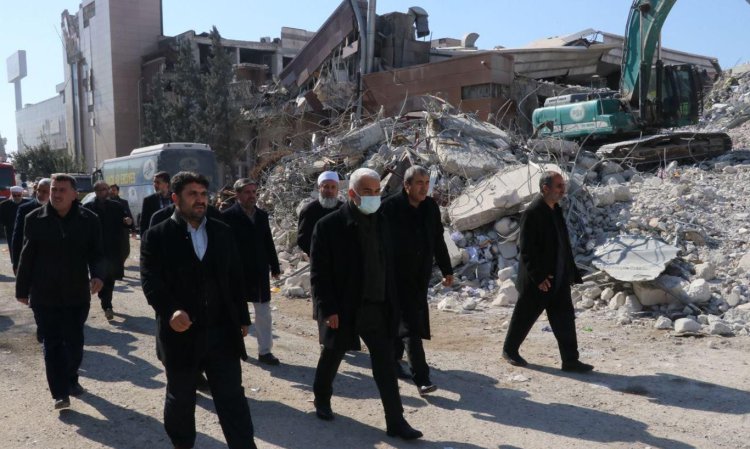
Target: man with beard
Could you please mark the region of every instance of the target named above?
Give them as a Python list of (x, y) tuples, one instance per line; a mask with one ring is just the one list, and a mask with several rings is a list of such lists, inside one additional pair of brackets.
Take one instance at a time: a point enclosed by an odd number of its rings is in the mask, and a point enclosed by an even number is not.
[(393, 359), (393, 342), (398, 326), (399, 311), (393, 273), (393, 257), (388, 223), (378, 212), (380, 204), (380, 181), (378, 173), (365, 167), (352, 172), (348, 191), (349, 201), (334, 212), (322, 218), (314, 229), (311, 247), (311, 280), (313, 296), (314, 316), (318, 321), (319, 337), (322, 348), (316, 371), (313, 387), (316, 416), (324, 420), (334, 419), (331, 403), (333, 379), (347, 350), (360, 350), (360, 338), (364, 341), (370, 353), (373, 374), (384, 409), (388, 435), (409, 440), (419, 438), (424, 434), (410, 426), (404, 418)]
[(243, 178), (236, 181), (234, 185), (236, 203), (221, 213), (223, 221), (231, 227), (237, 247), (240, 253), (244, 277), (244, 285), (248, 301), (252, 302), (255, 314), (254, 319), (258, 350), (258, 361), (271, 366), (279, 365), (280, 361), (271, 352), (273, 346), (271, 309), (270, 304), (271, 298), (269, 272), (274, 279), (279, 279), (281, 271), (270, 227), (268, 213), (256, 207), (258, 186), (257, 182), (248, 178)]
[(0, 223), (2, 224), (12, 263), (13, 252), (12, 251), (12, 239), (17, 211), (20, 205), (28, 201), (29, 200), (23, 198), (24, 189), (19, 186), (11, 186), (10, 191), (11, 197), (1, 202), (0, 203)]
[(398, 337), (395, 341), (395, 352), (397, 371), (401, 369), (399, 361), (405, 349), (408, 358), (412, 379), (416, 385), (420, 395), (428, 394), (438, 389), (431, 381), (422, 341), (431, 337), (427, 295), (434, 259), (443, 274), (443, 286), (450, 286), (453, 282), (453, 272), (447, 248), (443, 236), (444, 232), (439, 207), (433, 199), (427, 196), (430, 182), (430, 173), (423, 167), (415, 165), (405, 171), (402, 192), (387, 199), (383, 205), (383, 213), (388, 219), (392, 231), (397, 289), (401, 311), (401, 319)]
[(84, 325), (89, 311), (91, 294), (97, 293), (102, 287), (101, 227), (96, 215), (77, 204), (76, 179), (66, 174), (54, 174), (51, 179), (51, 195), (49, 203), (35, 209), (25, 217), (23, 249), (19, 258), (16, 285), (16, 299), (23, 304), (30, 305), (43, 337), (45, 369), (49, 388), (53, 398), (55, 410), (70, 407), (70, 396), (80, 396), (85, 391), (78, 381), (78, 372), (84, 353)]
[(580, 361), (576, 337), (574, 308), (572, 303), (570, 284), (582, 282), (574, 261), (567, 228), (559, 203), (565, 194), (565, 181), (560, 173), (548, 171), (541, 176), (539, 184), (540, 193), (523, 213), (520, 221), (519, 268), (517, 283), (519, 298), (512, 315), (503, 347), (502, 358), (513, 366), (526, 366), (527, 362), (519, 355), (519, 348), (536, 320), (545, 310), (560, 351), (563, 371), (586, 372), (593, 370), (593, 366)]
[(168, 207), (172, 204), (171, 194), (169, 190), (170, 181), (170, 177), (167, 172), (161, 171), (154, 175), (153, 180), (153, 185), (155, 193), (147, 196), (143, 199), (139, 223), (139, 230), (141, 237), (150, 226), (152, 215), (161, 209)]
[(12, 240), (12, 258), (14, 274), (17, 271), (19, 258), (21, 253), (24, 237), (24, 230), (25, 218), (31, 211), (44, 205), (49, 201), (50, 191), (51, 178), (43, 178), (34, 185), (34, 199), (19, 206), (16, 214)]
[(243, 338), (251, 321), (244, 301), (243, 282), (238, 252), (229, 227), (220, 221), (206, 216), (208, 201), (208, 180), (202, 175), (191, 172), (179, 172), (172, 178), (171, 185), (175, 211), (172, 217), (152, 227), (144, 234), (141, 246), (141, 275), (143, 292), (156, 313), (157, 329), (157, 344), (166, 370), (167, 388), (164, 412), (164, 428), (175, 448), (193, 448), (196, 437), (195, 413), (196, 399), (196, 380), (201, 370), (205, 369), (219, 419), (229, 449), (256, 449), (252, 419), (242, 384), (241, 359), (247, 359)]
[(95, 213), (99, 218), (102, 230), (102, 244), (104, 256), (106, 263), (106, 274), (103, 280), (103, 286), (98, 294), (102, 308), (108, 321), (114, 319), (112, 302), (115, 280), (121, 280), (124, 274), (122, 236), (123, 230), (127, 229), (132, 223), (132, 219), (129, 218), (120, 204), (108, 198), (109, 192), (109, 187), (105, 181), (101, 180), (94, 183), (95, 200), (84, 207)]
[(338, 190), (339, 178), (336, 172), (330, 171), (325, 171), (319, 175), (317, 180), (318, 188), (318, 199), (311, 202), (304, 207), (299, 214), (297, 243), (306, 255), (310, 256), (310, 247), (312, 235), (315, 225), (321, 218), (334, 211), (344, 203), (338, 199)]

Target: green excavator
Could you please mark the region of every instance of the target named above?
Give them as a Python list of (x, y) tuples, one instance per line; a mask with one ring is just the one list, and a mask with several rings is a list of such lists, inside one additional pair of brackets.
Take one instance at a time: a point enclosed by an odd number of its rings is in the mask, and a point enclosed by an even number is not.
[(632, 5), (626, 28), (621, 71), (620, 90), (566, 95), (548, 98), (543, 106), (533, 112), (532, 121), (539, 136), (551, 136), (580, 141), (584, 148), (595, 150), (599, 158), (626, 161), (635, 165), (649, 164), (678, 159), (698, 160), (713, 157), (729, 151), (733, 144), (726, 133), (682, 132), (664, 132), (668, 128), (677, 128), (698, 123), (702, 111), (705, 76), (703, 71), (690, 64), (666, 65), (658, 58), (653, 64), (663, 24), (676, 0), (635, 0)]

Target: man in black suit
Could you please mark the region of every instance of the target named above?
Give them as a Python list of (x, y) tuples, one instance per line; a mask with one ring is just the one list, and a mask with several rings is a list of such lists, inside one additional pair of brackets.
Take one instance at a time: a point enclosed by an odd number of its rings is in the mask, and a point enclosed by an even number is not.
[(153, 178), (153, 185), (155, 193), (145, 197), (143, 200), (139, 222), (139, 231), (142, 238), (149, 227), (152, 215), (159, 210), (172, 205), (172, 198), (169, 189), (170, 177), (167, 172), (162, 171), (156, 173)]
[(208, 201), (208, 181), (204, 176), (191, 172), (179, 172), (172, 180), (172, 195), (176, 208), (172, 217), (149, 229), (144, 235), (141, 247), (141, 277), (144, 294), (156, 313), (157, 327), (157, 344), (166, 370), (167, 390), (164, 413), (164, 423), (167, 434), (175, 447), (192, 449), (196, 437), (195, 418), (196, 380), (201, 370), (205, 369), (221, 426), (230, 449), (255, 449), (252, 420), (242, 384), (241, 359), (247, 358), (243, 338), (251, 321), (244, 301), (243, 282), (238, 253), (229, 227), (220, 221), (206, 217)]
[(419, 438), (423, 434), (409, 425), (404, 418), (393, 359), (393, 342), (398, 326), (399, 312), (393, 274), (393, 258), (388, 224), (383, 216), (378, 213), (380, 202), (380, 180), (376, 171), (361, 167), (351, 175), (347, 203), (318, 222), (313, 233), (311, 251), (311, 280), (313, 296), (314, 316), (318, 321), (319, 337), (322, 348), (315, 375), (314, 388), (316, 416), (324, 420), (332, 420), (334, 416), (331, 408), (332, 384), (346, 350), (360, 350), (360, 337), (369, 349), (373, 374), (384, 408), (388, 435), (411, 439)]
[(0, 223), (2, 224), (12, 263), (13, 254), (12, 249), (12, 238), (16, 215), (18, 209), (20, 205), (28, 201), (28, 199), (24, 199), (23, 196), (24, 189), (19, 186), (12, 186), (10, 189), (10, 193), (11, 197), (1, 202), (0, 203)]
[(268, 213), (256, 207), (258, 183), (245, 177), (236, 181), (234, 185), (236, 203), (221, 213), (223, 221), (231, 227), (237, 247), (241, 256), (247, 300), (253, 304), (255, 329), (258, 346), (258, 360), (262, 363), (270, 365), (279, 365), (279, 360), (271, 352), (273, 344), (272, 329), (272, 320), (270, 304), (271, 296), (269, 274), (277, 280), (281, 272), (270, 228)]
[(539, 182), (540, 194), (522, 214), (520, 225), (520, 249), (519, 271), (516, 284), (519, 292), (519, 299), (514, 309), (503, 347), (502, 357), (513, 366), (526, 366), (527, 362), (519, 355), (519, 349), (531, 328), (542, 312), (546, 310), (550, 325), (557, 341), (562, 360), (562, 371), (586, 372), (592, 370), (593, 366), (580, 362), (576, 336), (574, 308), (572, 303), (570, 284), (582, 282), (574, 261), (567, 228), (559, 202), (565, 196), (565, 181), (560, 173), (549, 171), (542, 175)]
[(109, 187), (105, 181), (101, 180), (94, 183), (95, 200), (84, 206), (97, 215), (101, 224), (102, 234), (102, 244), (104, 256), (106, 263), (106, 274), (103, 279), (103, 286), (98, 295), (101, 307), (108, 321), (114, 319), (114, 315), (112, 301), (115, 281), (123, 279), (124, 271), (123, 263), (125, 259), (122, 254), (124, 250), (122, 243), (123, 230), (127, 229), (132, 223), (132, 219), (128, 217), (125, 211), (119, 203), (109, 199)]
[(395, 259), (395, 269), (401, 314), (401, 320), (398, 337), (395, 341), (395, 352), (397, 372), (402, 369), (398, 361), (406, 349), (411, 373), (410, 377), (416, 385), (420, 395), (429, 394), (438, 388), (431, 381), (422, 340), (431, 338), (429, 309), (427, 297), (434, 259), (443, 274), (443, 286), (450, 286), (453, 282), (453, 272), (446, 244), (443, 237), (444, 233), (439, 206), (428, 194), (431, 174), (423, 167), (415, 165), (405, 171), (402, 192), (388, 198), (383, 205), (383, 213), (388, 219), (391, 226)]
[(323, 217), (339, 208), (344, 203), (338, 199), (338, 190), (339, 178), (337, 173), (332, 171), (325, 171), (319, 175), (317, 180), (318, 188), (318, 199), (311, 202), (304, 207), (299, 214), (298, 227), (297, 243), (306, 255), (310, 256), (310, 250), (311, 240), (315, 224)]
[(131, 219), (131, 224), (122, 231), (121, 243), (122, 247), (123, 264), (125, 264), (130, 254), (130, 236), (131, 232), (134, 228), (134, 224), (132, 213), (128, 201), (119, 196), (120, 190), (119, 186), (116, 184), (109, 185), (109, 199), (114, 201), (120, 204), (125, 212), (127, 217)]
[(34, 199), (19, 206), (16, 214), (12, 240), (12, 259), (14, 274), (17, 270), (24, 239), (25, 218), (31, 211), (44, 205), (48, 202), (50, 195), (51, 178), (43, 178), (34, 185)]

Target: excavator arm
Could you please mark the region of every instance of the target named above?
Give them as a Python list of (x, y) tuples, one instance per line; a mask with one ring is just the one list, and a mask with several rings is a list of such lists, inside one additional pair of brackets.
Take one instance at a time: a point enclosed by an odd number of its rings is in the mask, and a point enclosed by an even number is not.
[(639, 106), (644, 104), (650, 81), (651, 73), (651, 67), (654, 62), (654, 56), (663, 25), (676, 0), (634, 0), (630, 12), (626, 27), (621, 72), (620, 91), (624, 100), (629, 103), (633, 104), (633, 95), (638, 92), (637, 102)]

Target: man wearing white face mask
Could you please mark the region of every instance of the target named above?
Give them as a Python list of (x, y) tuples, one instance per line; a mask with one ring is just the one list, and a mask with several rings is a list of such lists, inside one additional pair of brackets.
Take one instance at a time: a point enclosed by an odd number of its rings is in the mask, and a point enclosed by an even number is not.
[(339, 365), (347, 350), (360, 350), (360, 338), (364, 341), (370, 353), (373, 374), (384, 408), (388, 435), (409, 439), (419, 438), (423, 434), (409, 425), (404, 418), (393, 359), (392, 341), (397, 332), (399, 313), (394, 278), (390, 233), (386, 221), (378, 211), (380, 204), (380, 181), (378, 173), (370, 169), (360, 168), (351, 175), (348, 193), (349, 201), (336, 211), (325, 216), (317, 224), (313, 232), (311, 248), (311, 280), (313, 297), (314, 317), (318, 320), (320, 342), (323, 346), (317, 366), (313, 388), (316, 415), (323, 420), (332, 420), (334, 416), (331, 408), (332, 386)]
[(312, 234), (316, 223), (323, 217), (339, 208), (344, 203), (338, 199), (338, 188), (339, 178), (336, 172), (330, 171), (325, 171), (319, 175), (317, 182), (318, 186), (318, 199), (307, 204), (301, 211), (299, 215), (297, 244), (302, 249), (305, 254), (310, 255), (310, 249)]

